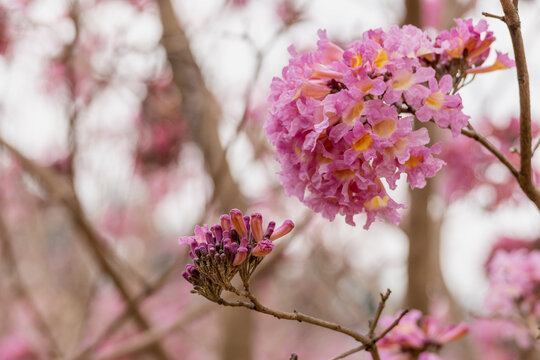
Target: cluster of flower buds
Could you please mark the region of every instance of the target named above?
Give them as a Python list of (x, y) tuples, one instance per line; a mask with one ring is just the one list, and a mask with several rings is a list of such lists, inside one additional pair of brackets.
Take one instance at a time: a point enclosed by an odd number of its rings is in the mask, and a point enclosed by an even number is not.
[(222, 289), (231, 289), (230, 280), (239, 272), (243, 281), (248, 281), (253, 272), (265, 256), (271, 252), (274, 246), (273, 242), (287, 234), (294, 228), (293, 222), (287, 219), (277, 230), (273, 221), (268, 222), (267, 229), (263, 231), (263, 223), (262, 214), (254, 213), (250, 216), (244, 216), (240, 210), (234, 208), (229, 214), (225, 214), (220, 217), (220, 224), (211, 227), (207, 225), (195, 227), (194, 236), (180, 237), (179, 243), (191, 245), (189, 255), (193, 260), (193, 264), (188, 264), (182, 276), (194, 286), (193, 291), (202, 295), (212, 301), (219, 302)]
[(390, 189), (395, 189), (397, 180), (405, 173), (411, 188), (424, 187), (427, 177), (433, 177), (445, 162), (434, 157), (440, 150), (440, 144), (427, 147), (430, 140), (426, 128), (413, 130), (414, 117), (423, 122), (432, 121), (442, 128), (450, 128), (456, 137), (469, 119), (462, 111), (461, 97), (454, 93), (465, 83), (467, 75), (512, 66), (513, 62), (501, 54), (493, 67), (482, 67), (494, 38), (483, 20), (474, 27), (471, 20), (465, 21), (457, 20), (457, 28), (444, 32), (434, 40), (415, 26), (393, 27), (386, 32), (380, 29), (364, 32), (362, 40), (356, 41), (345, 50), (328, 40), (324, 31), (319, 31), (318, 50), (302, 55), (290, 48), (292, 58), (282, 72), (282, 78), (274, 78), (271, 86), (270, 115), (265, 125), (266, 134), (276, 148), (281, 166), (280, 180), (287, 194), (296, 196), (315, 211), (332, 221), (337, 214), (345, 215), (347, 223), (354, 225), (353, 216), (359, 213), (367, 213), (366, 230), (380, 214), (396, 224), (401, 220), (397, 209), (405, 207), (389, 198), (384, 181)]
[[(399, 324), (377, 343), (381, 350), (381, 358), (386, 359), (399, 359), (406, 360), (410, 359), (439, 360), (443, 359), (436, 354), (443, 345), (458, 339), (468, 333), (468, 326), (464, 323), (457, 325), (441, 326), (435, 318), (428, 316), (423, 316), (419, 310), (412, 310), (402, 318)], [(394, 317), (382, 317), (380, 323), (383, 327), (387, 327), (394, 321)]]

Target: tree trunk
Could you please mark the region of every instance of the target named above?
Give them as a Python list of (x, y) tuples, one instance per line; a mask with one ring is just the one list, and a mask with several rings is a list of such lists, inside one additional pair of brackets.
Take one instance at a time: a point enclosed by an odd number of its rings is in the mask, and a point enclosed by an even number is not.
[[(225, 152), (219, 138), (218, 128), (221, 115), (219, 104), (206, 85), (200, 69), (190, 49), (189, 41), (175, 14), (173, 6), (170, 0), (159, 0), (158, 2), (163, 29), (162, 42), (172, 69), (174, 83), (180, 91), (182, 98), (182, 115), (189, 124), (192, 138), (200, 148), (204, 156), (206, 170), (212, 179), (214, 187), (213, 198), (222, 214), (233, 208), (246, 209), (246, 202), (232, 174), (228, 165)], [(222, 315), (222, 347), (221, 358), (225, 360), (252, 360), (253, 326), (252, 314), (248, 310), (223, 308), (219, 310)]]

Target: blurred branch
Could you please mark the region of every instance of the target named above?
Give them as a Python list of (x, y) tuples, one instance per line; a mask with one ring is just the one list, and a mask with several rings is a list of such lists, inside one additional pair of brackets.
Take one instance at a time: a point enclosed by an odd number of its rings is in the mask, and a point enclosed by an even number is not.
[(136, 353), (151, 347), (158, 343), (167, 336), (181, 328), (195, 319), (197, 319), (209, 314), (211, 310), (210, 304), (205, 303), (203, 304), (198, 304), (185, 311), (169, 325), (164, 327), (151, 329), (132, 338), (121, 343), (117, 346), (111, 349), (104, 354), (93, 358), (95, 360), (109, 360), (116, 359)]
[[(130, 309), (126, 308), (120, 315), (116, 317), (98, 337), (93, 342), (73, 358), (75, 359), (83, 359), (100, 346), (104, 342), (112, 336), (130, 317)], [(186, 260), (182, 257), (180, 257), (169, 266), (155, 281), (150, 283), (140, 294), (133, 299), (133, 303), (138, 306), (146, 299), (155, 293), (165, 285), (166, 281), (178, 266)]]
[(227, 211), (233, 208), (245, 208), (246, 203), (238, 185), (232, 175), (226, 159), (226, 155), (219, 138), (219, 120), (221, 116), (219, 104), (206, 85), (200, 69), (194, 58), (189, 45), (189, 41), (177, 18), (171, 0), (158, 0), (159, 11), (163, 28), (162, 43), (173, 72), (173, 81), (182, 95), (182, 115), (188, 121), (193, 138), (203, 152), (206, 168), (214, 184), (214, 191), (213, 198), (217, 200), (222, 211)]
[(6, 266), (7, 270), (11, 273), (14, 279), (9, 282), (17, 296), (28, 304), (28, 307), (33, 316), (39, 331), (46, 339), (50, 348), (49, 353), (50, 357), (57, 357), (61, 355), (61, 351), (51, 330), (48, 323), (42, 315), (29, 290), (25, 285), (24, 280), (19, 270), (14, 250), (12, 246), (12, 240), (2, 214), (0, 210), (0, 233), (1, 253), (3, 258), (3, 262)]
[[(131, 315), (141, 328), (146, 329), (150, 328), (149, 323), (132, 300), (128, 289), (119, 275), (107, 260), (101, 239), (88, 220), (81, 206), (77, 195), (71, 184), (63, 177), (55, 173), (50, 169), (42, 166), (28, 158), (0, 137), (0, 146), (8, 150), (21, 164), (25, 171), (36, 179), (50, 195), (52, 201), (59, 201), (68, 211), (73, 223), (81, 232), (87, 246), (91, 251), (95, 259), (103, 270), (111, 279), (124, 300)], [(169, 359), (164, 349), (157, 344), (152, 349), (155, 355), (162, 359)]]
[(461, 130), (461, 134), (462, 134), (475, 140), (485, 147), (485, 148), (499, 159), (508, 169), (515, 178), (519, 180), (519, 174), (518, 170), (514, 167), (508, 158), (499, 150), (486, 138), (474, 129), (471, 124), (468, 124), (467, 127)]
[(520, 169), (518, 179), (520, 186), (525, 193), (537, 207), (540, 211), (540, 191), (537, 189), (532, 180), (532, 157), (533, 153), (532, 146), (531, 113), (529, 77), (523, 40), (521, 30), (521, 25), (518, 10), (518, 4), (517, 0), (512, 1), (508, 0), (500, 0), (504, 15), (504, 21), (508, 28), (511, 37), (516, 65), (520, 105)]

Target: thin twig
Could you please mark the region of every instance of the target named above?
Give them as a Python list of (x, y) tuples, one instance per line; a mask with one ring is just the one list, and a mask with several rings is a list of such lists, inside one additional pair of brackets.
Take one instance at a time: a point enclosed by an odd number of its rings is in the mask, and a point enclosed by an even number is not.
[(505, 20), (504, 16), (501, 16), (493, 14), (486, 12), (482, 12), (482, 15), (486, 17), (494, 18), (499, 20), (505, 22)]
[(404, 310), (400, 313), (400, 314), (391, 324), (391, 325), (386, 328), (382, 333), (377, 336), (374, 340), (375, 344), (377, 342), (389, 333), (392, 329), (398, 325), (401, 320), (409, 311), (408, 309)]
[[(87, 218), (83, 210), (76, 193), (70, 182), (53, 172), (51, 169), (41, 166), (25, 156), (19, 151), (0, 137), (0, 146), (5, 148), (19, 161), (26, 172), (37, 179), (49, 194), (52, 201), (59, 201), (68, 211), (74, 225), (79, 229), (83, 236), (81, 237), (91, 251), (98, 264), (111, 279), (122, 297), (126, 303), (126, 305), (135, 321), (144, 329), (149, 329), (150, 325), (137, 306), (133, 302), (129, 290), (121, 278), (112, 265), (108, 262), (102, 246), (102, 242), (98, 234)], [(161, 359), (170, 359), (165, 351), (158, 343), (152, 347), (152, 351)]]
[[(263, 305), (249, 290), (249, 285), (247, 285), (246, 291), (242, 292), (233, 287), (226, 289), (242, 297), (249, 299), (250, 303), (242, 302), (236, 302), (234, 306), (241, 306), (263, 313), (273, 316), (279, 319), (293, 320), (301, 322), (305, 322), (314, 325), (325, 328), (348, 335), (366, 346), (371, 345), (371, 341), (365, 336), (351, 329), (346, 328), (338, 324), (330, 322), (307, 315), (294, 310), (290, 313), (271, 309)], [(224, 299), (222, 304), (230, 306)]]
[(384, 294), (380, 293), (381, 300), (379, 303), (374, 319), (370, 322), (370, 327), (368, 335), (371, 338), (373, 338), (377, 325), (383, 310), (385, 306), (385, 304), (391, 293), (390, 289), (387, 289), (386, 293)]
[[(75, 359), (84, 358), (97, 348), (104, 342), (112, 336), (115, 332), (119, 330), (124, 323), (130, 318), (130, 311), (127, 307), (120, 315), (116, 317), (98, 337), (89, 345), (81, 351), (74, 357)], [(169, 266), (155, 281), (151, 283), (138, 295), (133, 299), (133, 303), (137, 305), (141, 304), (143, 300), (144, 300), (159, 290), (167, 283), (166, 281), (180, 263), (184, 263), (185, 259), (180, 257)]]
[(337, 360), (342, 359), (365, 349), (365, 345), (361, 345), (361, 346), (356, 347), (345, 352), (331, 359), (332, 360)]
[(521, 30), (521, 25), (518, 10), (518, 0), (500, 0), (501, 5), (504, 13), (505, 22), (509, 31), (514, 51), (519, 92), (520, 114), (520, 168), (518, 181), (522, 189), (540, 211), (540, 193), (532, 181), (532, 145), (531, 112), (529, 77), (523, 40)]
[(18, 294), (19, 298), (26, 302), (30, 311), (32, 314), (37, 328), (46, 339), (50, 348), (49, 353), (53, 358), (61, 355), (61, 351), (59, 346), (49, 325), (44, 317), (41, 313), (29, 290), (25, 285), (24, 280), (19, 270), (14, 250), (12, 244), (12, 240), (2, 216), (2, 212), (0, 210), (0, 233), (1, 251), (0, 252), (3, 256), (3, 260), (9, 270), (14, 278), (14, 282), (10, 282), (13, 288), (14, 293)]
[(539, 137), (535, 145), (534, 146), (532, 151), (533, 155), (534, 155), (536, 151), (540, 146), (540, 139)]
[(519, 181), (519, 174), (518, 170), (514, 167), (508, 158), (499, 150), (486, 138), (469, 125), (468, 128), (463, 128), (460, 133), (477, 141), (481, 144), (501, 161), (505, 165), (515, 178)]
[(109, 360), (121, 358), (141, 351), (147, 349), (156, 344), (169, 335), (178, 330), (195, 319), (198, 319), (203, 317), (211, 312), (211, 306), (207, 303), (201, 304), (203, 305), (198, 304), (182, 312), (182, 314), (169, 325), (159, 328), (154, 328), (121, 343), (107, 352), (92, 359), (97, 360)]

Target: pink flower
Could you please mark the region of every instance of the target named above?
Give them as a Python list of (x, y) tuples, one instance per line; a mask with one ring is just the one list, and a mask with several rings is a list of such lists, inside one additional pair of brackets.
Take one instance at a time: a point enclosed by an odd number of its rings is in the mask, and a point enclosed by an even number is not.
[(266, 132), (271, 142), (276, 148), (281, 169), (279, 178), (287, 194), (296, 196), (304, 203), (330, 220), (339, 214), (345, 216), (346, 222), (354, 226), (353, 216), (360, 213), (366, 214), (365, 229), (378, 218), (384, 217), (397, 225), (401, 219), (397, 209), (405, 207), (391, 199), (385, 186), (394, 189), (401, 174), (406, 174), (412, 188), (425, 186), (425, 178), (433, 176), (445, 163), (432, 157), (441, 150), (439, 145), (428, 148), (429, 138), (425, 130), (413, 131), (412, 122), (414, 113), (422, 122), (432, 118), (442, 128), (450, 127), (455, 135), (467, 124), (468, 117), (461, 112), (462, 107), (460, 95), (448, 95), (453, 86), (451, 77), (447, 75), (437, 82), (435, 69), (430, 64), (442, 50), (421, 30), (412, 26), (401, 27), (393, 27), (387, 32), (377, 29), (364, 33), (362, 39), (353, 43), (345, 50), (329, 41), (324, 31), (319, 31), (318, 50), (302, 55), (290, 48), (292, 58), (282, 72), (282, 78), (274, 78), (271, 86), (270, 115), (265, 125)]
[(497, 52), (497, 56), (496, 60), (494, 64), (489, 66), (479, 67), (467, 70), (467, 73), (475, 74), (489, 72), (497, 70), (506, 69), (511, 68), (515, 66), (515, 61), (509, 58), (507, 54), (504, 54), (498, 51)]
[(461, 113), (462, 105), (460, 95), (448, 95), (453, 86), (452, 76), (448, 75), (444, 75), (441, 79), (438, 84), (435, 78), (429, 79), (429, 86), (430, 94), (424, 99), (424, 104), (416, 113), (417, 118), (423, 122), (433, 119), (436, 124), (443, 128), (451, 127), (453, 135), (457, 136), (462, 128), (467, 124), (469, 117)]
[[(398, 325), (391, 330), (384, 338), (379, 341), (378, 345), (385, 353), (384, 359), (414, 359), (419, 353), (421, 359), (441, 359), (433, 352), (438, 352), (441, 347), (448, 343), (456, 340), (467, 334), (469, 327), (464, 323), (456, 325), (442, 326), (437, 319), (429, 316), (423, 316), (421, 312), (417, 310), (412, 310), (402, 318)], [(387, 327), (394, 321), (394, 317), (382, 317), (380, 323), (382, 327)]]

